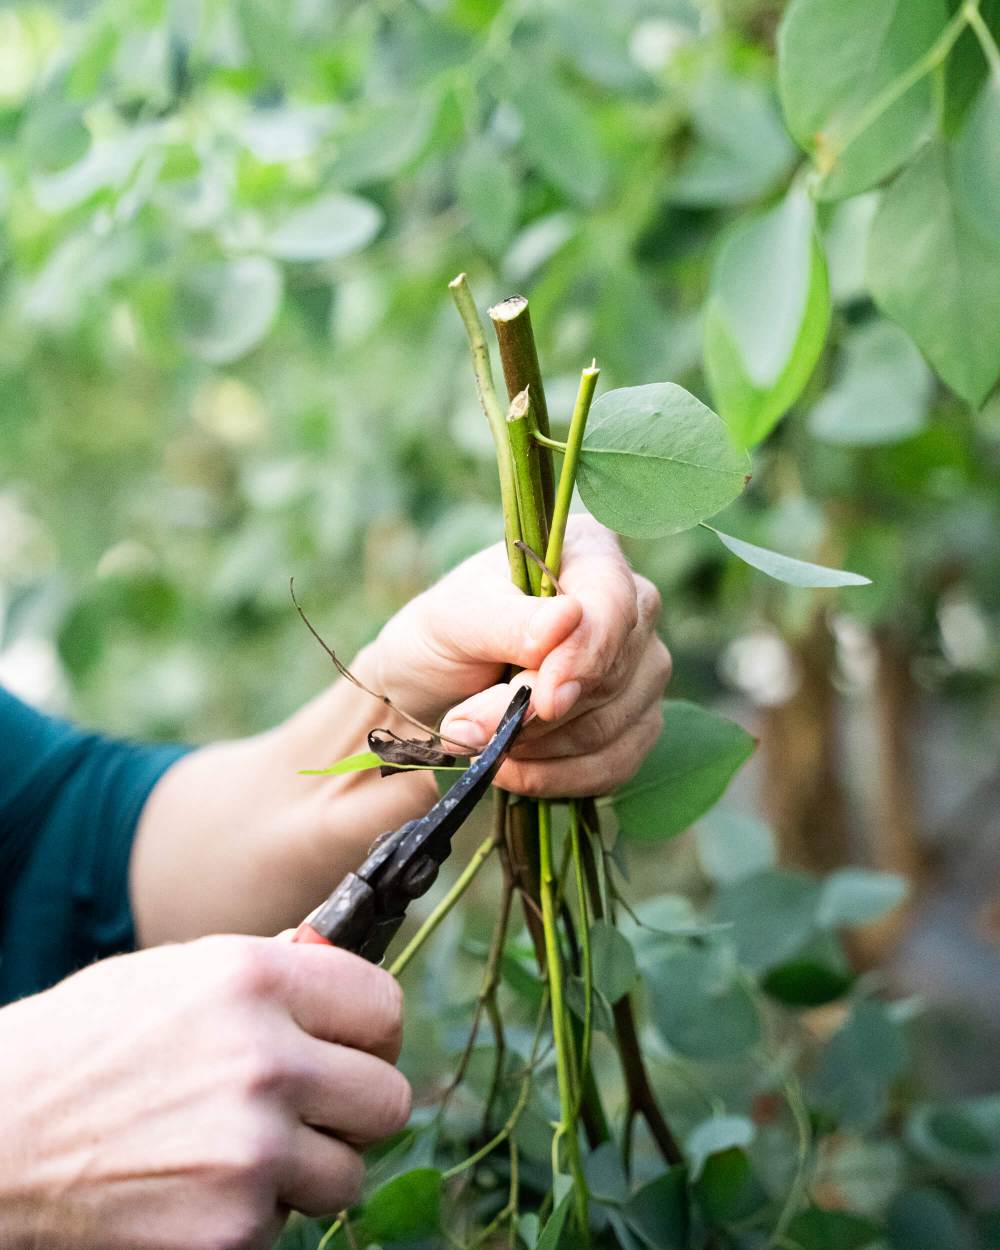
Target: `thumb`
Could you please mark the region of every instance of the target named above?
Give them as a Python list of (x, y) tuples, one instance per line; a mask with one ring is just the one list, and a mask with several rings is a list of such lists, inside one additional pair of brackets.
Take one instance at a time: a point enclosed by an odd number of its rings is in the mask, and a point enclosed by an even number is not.
[(537, 669), (551, 650), (565, 640), (581, 621), (583, 607), (575, 597), (564, 595), (543, 599), (526, 596), (512, 587), (484, 590), (480, 585), (467, 594), (461, 591), (472, 588), (449, 587), (446, 594), (442, 583), (442, 594), (428, 594), (425, 600), (423, 626), (428, 642), (436, 652), (460, 662), (508, 663), (522, 668)]

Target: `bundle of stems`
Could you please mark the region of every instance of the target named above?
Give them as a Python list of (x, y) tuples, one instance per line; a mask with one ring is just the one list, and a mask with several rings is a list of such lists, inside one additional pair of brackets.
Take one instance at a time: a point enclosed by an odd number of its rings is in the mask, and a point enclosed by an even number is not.
[[(471, 884), (485, 862), (496, 852), (503, 866), (504, 889), (468, 1042), (442, 1102), (440, 1114), (464, 1077), (483, 1017), (489, 1018), (495, 1041), (494, 1075), (483, 1124), (487, 1132), (505, 1071), (506, 1045), (497, 996), (500, 965), (515, 896), (519, 896), (547, 989), (543, 1009), (550, 1017), (560, 1108), (552, 1145), (553, 1176), (570, 1178), (575, 1223), (581, 1244), (589, 1244), (588, 1190), (583, 1167), (582, 1138), (593, 1148), (613, 1136), (591, 1066), (594, 996), (590, 927), (596, 919), (614, 923), (614, 893), (609, 884), (597, 806), (593, 800), (568, 799), (568, 834), (561, 864), (556, 865), (551, 800), (532, 800), (495, 791), (492, 829), (459, 877), (391, 968), (398, 975)], [(586, 423), (599, 374), (596, 362), (583, 369), (565, 444), (551, 439), (545, 395), (527, 300), (515, 295), (491, 309), (509, 401), (503, 405), (496, 392), (485, 334), (464, 273), (449, 285), (468, 335), (478, 395), (495, 442), (510, 576), (522, 593), (545, 597), (557, 593), (563, 545)], [(667, 1164), (681, 1162), (681, 1152), (657, 1105), (641, 1053), (633, 1004), (627, 994), (613, 1006), (614, 1030), (626, 1094), (621, 1153), (629, 1163), (635, 1119), (641, 1116)], [(506, 1218), (513, 1245), (517, 1215), (518, 1164), (514, 1130), (529, 1093), (535, 1059), (531, 1061), (513, 1111), (499, 1131), (448, 1175), (464, 1174), (504, 1142), (510, 1154), (511, 1190), (507, 1204), (473, 1244), (482, 1244)], [(583, 994), (582, 1020), (570, 1013), (565, 992), (569, 974), (581, 979)], [(553, 449), (563, 455), (558, 479), (554, 474)]]

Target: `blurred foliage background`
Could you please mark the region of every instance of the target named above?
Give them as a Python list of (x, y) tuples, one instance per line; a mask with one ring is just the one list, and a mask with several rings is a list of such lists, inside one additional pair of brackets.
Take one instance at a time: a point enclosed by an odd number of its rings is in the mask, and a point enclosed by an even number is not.
[[(3, 5), (0, 19), (0, 678), (28, 697), (114, 732), (196, 740), (260, 729), (290, 711), (330, 676), (288, 602), (291, 573), (321, 630), (347, 655), (428, 580), (501, 533), (493, 455), (446, 282), (464, 268), (483, 304), (518, 290), (530, 296), (554, 420), (567, 416), (580, 365), (598, 356), (604, 387), (674, 379), (709, 401), (701, 330), (720, 241), (731, 222), (777, 201), (806, 167), (778, 104), (775, 37), (784, 5), (774, 0), (289, 0), (82, 0)], [(931, 1051), (948, 1091), (979, 1092), (997, 1077), (993, 1044), (1000, 979), (1000, 487), (1000, 400), (989, 392), (1000, 362), (997, 255), (967, 246), (950, 342), (907, 313), (907, 300), (935, 311), (919, 249), (925, 218), (872, 232), (893, 160), (818, 205), (834, 312), (819, 365), (790, 416), (756, 453), (752, 488), (723, 518), (723, 529), (793, 554), (862, 571), (875, 585), (842, 597), (781, 587), (730, 559), (703, 530), (628, 549), (663, 589), (678, 695), (717, 702), (761, 737), (760, 751), (730, 797), (774, 826), (783, 863), (824, 870), (852, 861), (904, 873), (914, 884), (909, 910), (856, 940), (854, 958), (949, 1010)], [(958, 148), (989, 70), (968, 28), (927, 81), (926, 119), (883, 139), (901, 161), (935, 129)], [(658, 884), (699, 879), (690, 844), (656, 854)], [(886, 254), (897, 249), (913, 289), (885, 289)], [(1000, 5), (981, 5), (994, 33)]]

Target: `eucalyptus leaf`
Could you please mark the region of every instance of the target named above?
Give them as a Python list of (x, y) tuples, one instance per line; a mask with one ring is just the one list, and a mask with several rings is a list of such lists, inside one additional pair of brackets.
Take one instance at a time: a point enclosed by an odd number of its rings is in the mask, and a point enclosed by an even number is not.
[(895, 1196), (888, 1212), (888, 1243), (892, 1250), (972, 1250), (971, 1232), (954, 1199), (939, 1191), (927, 1186), (906, 1189)]
[(632, 990), (637, 979), (638, 973), (635, 956), (631, 945), (625, 936), (614, 926), (603, 920), (597, 920), (591, 925), (590, 938), (594, 986), (612, 1005)]
[(746, 987), (739, 979), (730, 956), (717, 944), (696, 945), (676, 942), (659, 948), (659, 959), (645, 970), (652, 1019), (664, 1040), (680, 1054), (702, 1061), (728, 1060), (743, 1054), (760, 1040), (760, 1024), (754, 1003)]
[(776, 846), (774, 836), (769, 828), (750, 815), (728, 807), (717, 807), (707, 814), (695, 829), (697, 851), (702, 870), (714, 881), (721, 884), (738, 880), (775, 865), (776, 859)]
[(740, 494), (749, 478), (750, 465), (748, 456), (734, 448), (723, 423), (714, 412), (682, 388), (669, 382), (609, 391), (598, 397), (592, 407), (579, 460), (578, 485), (582, 500), (596, 518), (618, 532), (640, 538), (660, 537), (681, 531), (718, 512)]
[(358, 196), (332, 193), (325, 195), (292, 210), (269, 231), (264, 242), (265, 250), (280, 259), (291, 261), (309, 261), (334, 259), (359, 251), (374, 239), (382, 224), (383, 218), (381, 210), (371, 202)]
[[(594, 1028), (609, 1035), (614, 1032), (614, 1019), (610, 1003), (602, 992), (594, 985), (591, 1003), (591, 1020)], [(580, 976), (570, 975), (566, 981), (566, 998), (567, 1004), (576, 1017), (583, 1023), (586, 1018), (586, 998), (584, 981)]]
[(926, 137), (934, 120), (931, 76), (925, 74), (877, 117), (869, 116), (875, 101), (933, 45), (948, 19), (948, 11), (942, 0), (792, 0), (785, 12), (777, 35), (780, 94), (790, 131), (824, 173), (821, 192), (831, 198), (843, 198), (871, 187), (903, 163)]
[(903, 1070), (908, 1055), (903, 1031), (883, 1005), (870, 1000), (862, 1000), (856, 1004), (849, 1018), (827, 1043), (808, 1085), (813, 1103), (844, 1126), (865, 1131), (878, 1123), (886, 1108), (890, 1086)]
[(705, 365), (714, 399), (735, 440), (742, 446), (752, 446), (762, 440), (798, 398), (819, 358), (826, 336), (831, 311), (825, 257), (815, 232), (813, 203), (804, 190), (794, 186), (779, 204), (763, 214), (736, 222), (726, 234), (713, 267), (704, 330)]
[(676, 1165), (636, 1191), (623, 1207), (622, 1214), (627, 1224), (639, 1237), (648, 1250), (685, 1250), (688, 1244), (689, 1206), (687, 1183), (687, 1169), (682, 1165)]
[(523, 127), (522, 148), (529, 161), (570, 200), (586, 205), (596, 202), (604, 188), (606, 177), (600, 142), (589, 115), (576, 96), (561, 85), (553, 67), (540, 63), (522, 66), (513, 76), (509, 101), (520, 115)]
[(954, 147), (955, 189), (961, 211), (986, 242), (1000, 249), (1000, 117), (1000, 78), (991, 73), (986, 79), (966, 117)]
[(878, 919), (896, 906), (905, 898), (907, 891), (906, 881), (898, 875), (848, 866), (834, 872), (823, 880), (816, 918), (818, 924), (828, 928), (865, 924)]
[(931, 1164), (951, 1175), (960, 1177), (972, 1174), (991, 1174), (1000, 1169), (1000, 1095), (987, 1095), (976, 1098), (955, 1099), (949, 1102), (925, 1103), (914, 1107), (907, 1120), (905, 1133), (907, 1144)]
[(794, 586), (806, 588), (829, 588), (870, 584), (870, 579), (858, 574), (818, 565), (783, 555), (726, 534), (709, 525), (704, 526), (717, 536), (724, 546), (746, 563), (775, 579)]
[[(572, 1208), (573, 1198), (573, 1193), (571, 1189), (558, 1202), (552, 1214), (547, 1221), (536, 1244), (536, 1250), (559, 1250), (563, 1245), (562, 1237)], [(569, 1250), (568, 1244), (563, 1250)]]
[(441, 1171), (431, 1167), (420, 1167), (393, 1177), (373, 1193), (365, 1202), (360, 1221), (363, 1235), (370, 1242), (398, 1242), (432, 1236), (440, 1231), (443, 1179)]
[(756, 1176), (746, 1152), (734, 1147), (712, 1154), (705, 1162), (702, 1173), (694, 1185), (694, 1195), (709, 1225), (726, 1225), (745, 1222), (757, 1214), (767, 1205), (768, 1197)]
[(817, 1207), (811, 1207), (795, 1215), (788, 1228), (788, 1237), (803, 1250), (865, 1250), (882, 1236), (884, 1230), (872, 1221), (847, 1211), (821, 1209)]
[(872, 227), (868, 257), (869, 283), (877, 305), (908, 332), (946, 383), (973, 406), (981, 404), (1000, 375), (1000, 244), (988, 242), (966, 216), (963, 204), (956, 199), (953, 154), (942, 143), (931, 143), (884, 193)]
[(708, 1158), (713, 1154), (735, 1147), (743, 1149), (750, 1146), (756, 1134), (756, 1128), (752, 1121), (745, 1116), (735, 1115), (715, 1115), (699, 1123), (687, 1136), (685, 1144), (685, 1153), (693, 1180), (698, 1179)]
[(282, 297), (282, 273), (272, 259), (260, 256), (247, 256), (235, 260), (210, 263), (186, 273), (175, 300), (175, 316), (182, 339), (193, 354), (210, 363), (227, 364), (246, 354), (268, 334), (280, 308)]
[(589, 1192), (594, 1199), (620, 1205), (628, 1200), (629, 1193), (629, 1185), (619, 1148), (615, 1142), (607, 1141), (602, 1143), (589, 1153), (584, 1163), (584, 1172)]
[(477, 242), (492, 255), (498, 255), (509, 242), (518, 222), (521, 199), (520, 188), (506, 155), (494, 144), (483, 137), (470, 143), (463, 154), (457, 172), (458, 203), (468, 219), (469, 230)]
[(614, 809), (623, 834), (644, 841), (663, 841), (685, 830), (721, 796), (735, 772), (752, 754), (756, 741), (736, 724), (694, 704), (675, 699), (664, 702), (664, 724), (659, 737), (633, 778), (613, 794)]
[(809, 429), (813, 435), (831, 443), (853, 446), (865, 446), (892, 443), (912, 436), (925, 427), (934, 379), (910, 337), (896, 325), (879, 318), (845, 334), (843, 345), (843, 361), (834, 383), (809, 412)]
[(756, 973), (785, 962), (803, 947), (815, 931), (820, 888), (814, 879), (794, 869), (772, 868), (728, 884), (720, 890), (713, 913), (716, 920), (734, 925), (734, 937), (740, 961)]

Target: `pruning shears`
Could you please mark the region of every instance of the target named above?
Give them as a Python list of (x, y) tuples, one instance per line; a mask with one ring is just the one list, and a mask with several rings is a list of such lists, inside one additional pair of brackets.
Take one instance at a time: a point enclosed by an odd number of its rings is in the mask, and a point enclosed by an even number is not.
[(531, 693), (528, 686), (518, 688), (489, 743), (442, 798), (425, 815), (377, 838), (359, 870), (348, 874), (335, 889), (299, 926), (292, 940), (333, 945), (357, 954), (373, 963), (379, 963), (403, 921), (408, 903), (430, 890), (443, 863), (451, 852), (451, 839), (486, 792), (523, 725)]

